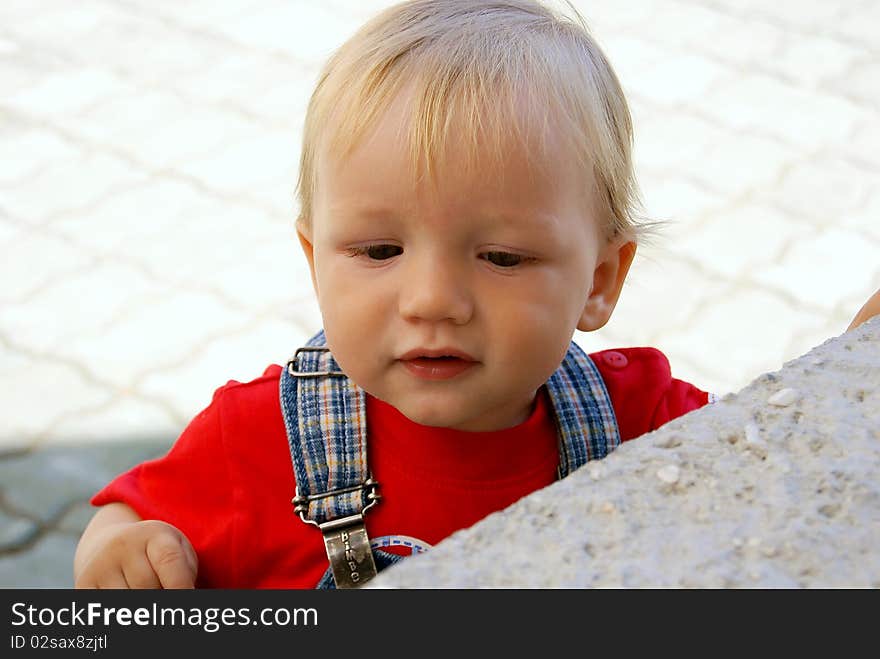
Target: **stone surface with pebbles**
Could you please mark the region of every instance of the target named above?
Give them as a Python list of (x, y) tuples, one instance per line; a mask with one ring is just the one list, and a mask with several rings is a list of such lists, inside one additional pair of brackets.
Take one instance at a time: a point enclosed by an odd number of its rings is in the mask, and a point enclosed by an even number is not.
[(595, 463), (450, 537), (427, 554), (407, 560), (376, 578), (376, 587), (880, 587), (880, 316), (853, 331), (830, 340), (775, 372), (764, 374), (740, 391), (620, 448), (603, 461)]

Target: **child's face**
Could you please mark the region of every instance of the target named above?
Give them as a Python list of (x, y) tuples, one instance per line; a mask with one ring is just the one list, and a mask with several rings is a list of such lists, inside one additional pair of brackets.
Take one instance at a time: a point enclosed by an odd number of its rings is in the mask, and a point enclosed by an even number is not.
[(504, 429), (527, 419), (537, 390), (560, 365), (576, 327), (586, 331), (603, 326), (612, 311), (635, 248), (633, 242), (604, 240), (590, 210), (592, 203), (565, 158), (529, 167), (523, 147), (511, 146), (501, 167), (482, 162), (470, 176), (453, 146), (433, 185), (427, 181), (415, 182), (407, 150), (397, 133), (402, 115), (397, 105), (380, 120), (375, 130), (344, 161), (326, 155), (319, 166), (312, 229), (299, 234), (312, 272), (329, 346), (343, 370), (370, 394), (389, 403), (416, 423), (475, 431)]

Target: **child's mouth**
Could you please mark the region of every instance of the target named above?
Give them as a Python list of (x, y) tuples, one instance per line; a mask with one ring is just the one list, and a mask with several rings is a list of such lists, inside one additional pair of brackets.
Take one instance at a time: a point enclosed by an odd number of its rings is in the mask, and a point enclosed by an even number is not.
[(444, 380), (454, 378), (476, 366), (478, 362), (453, 355), (441, 355), (435, 356), (415, 355), (409, 358), (404, 357), (400, 361), (411, 374), (421, 379), (434, 380)]

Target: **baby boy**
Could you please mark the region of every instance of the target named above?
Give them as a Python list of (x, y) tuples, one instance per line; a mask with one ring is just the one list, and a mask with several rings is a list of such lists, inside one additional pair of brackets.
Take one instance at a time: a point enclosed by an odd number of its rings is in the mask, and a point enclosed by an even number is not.
[(647, 431), (709, 402), (707, 393), (672, 377), (664, 355), (644, 347), (584, 355), (571, 340), (575, 330), (596, 331), (610, 319), (645, 228), (635, 220), (637, 198), (631, 158), (632, 122), (621, 87), (609, 63), (577, 17), (567, 19), (530, 0), (416, 0), (392, 7), (361, 28), (328, 62), (311, 99), (306, 118), (298, 191), (301, 210), (296, 226), (322, 314), (324, 329), (284, 367), (272, 366), (254, 382), (226, 384), (186, 429), (168, 454), (119, 476), (92, 500), (100, 508), (82, 537), (74, 563), (78, 588), (357, 586), (407, 553), (416, 553)]

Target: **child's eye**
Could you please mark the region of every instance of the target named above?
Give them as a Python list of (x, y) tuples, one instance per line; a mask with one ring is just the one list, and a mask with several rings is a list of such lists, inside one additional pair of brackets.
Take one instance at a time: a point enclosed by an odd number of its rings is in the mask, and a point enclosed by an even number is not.
[(524, 256), (512, 253), (497, 251), (490, 251), (481, 255), (482, 258), (499, 267), (505, 268), (514, 267), (520, 264), (526, 260)]
[(361, 247), (352, 248), (350, 252), (352, 256), (364, 255), (373, 260), (386, 260), (395, 256), (402, 254), (403, 250), (400, 246), (392, 244), (377, 244)]

